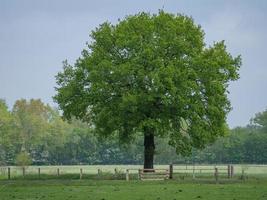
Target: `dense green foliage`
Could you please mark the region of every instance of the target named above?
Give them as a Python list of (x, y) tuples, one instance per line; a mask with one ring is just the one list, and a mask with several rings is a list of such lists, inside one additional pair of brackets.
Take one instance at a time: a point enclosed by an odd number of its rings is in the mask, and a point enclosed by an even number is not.
[[(69, 123), (62, 120), (59, 112), (48, 105), (43, 104), (40, 100), (18, 100), (11, 111), (9, 111), (4, 101), (0, 100), (0, 165), (10, 164), (11, 165), (16, 164), (16, 157), (22, 152), (27, 152), (30, 156), (34, 165), (39, 164), (43, 165), (52, 164), (139, 164), (143, 163), (143, 139), (141, 136), (136, 138), (132, 144), (127, 145), (119, 143), (119, 140), (115, 137), (109, 138), (109, 140), (103, 140), (95, 135), (92, 129), (85, 124), (77, 120), (73, 120)], [(167, 138), (158, 138), (156, 141), (157, 148), (155, 158), (156, 164), (183, 163), (250, 163), (267, 163), (267, 116), (267, 110), (259, 113), (251, 120), (251, 124), (246, 127), (240, 127), (233, 129), (229, 132), (228, 136), (218, 139), (214, 144), (207, 147), (202, 151), (194, 149), (191, 157), (185, 157), (179, 156), (175, 153), (175, 149), (169, 146)]]
[(199, 25), (195, 24), (192, 18), (182, 15), (174, 15), (161, 11), (157, 14), (151, 15), (147, 13), (141, 13), (127, 17), (114, 25), (106, 22), (99, 26), (91, 35), (92, 40), (87, 49), (83, 50), (82, 57), (72, 66), (65, 62), (63, 71), (57, 75), (57, 94), (55, 98), (65, 118), (70, 119), (74, 116), (94, 126), (96, 133), (103, 136), (118, 135), (121, 141), (129, 143), (135, 138), (140, 135), (144, 137), (145, 153), (145, 166), (153, 169), (153, 158), (155, 146), (153, 137), (167, 138), (169, 144), (175, 148), (177, 153), (183, 155), (190, 154), (192, 148), (203, 148), (225, 134), (226, 126), (226, 116), (231, 107), (227, 95), (229, 82), (239, 79), (238, 71), (242, 61), (239, 56), (235, 58), (229, 54), (223, 41), (207, 47), (204, 42), (204, 32)]
[(75, 164), (84, 163), (88, 164), (129, 163), (139, 163), (142, 158), (135, 154), (136, 150), (136, 146), (128, 146), (125, 152), (126, 147), (120, 146), (117, 140), (110, 138), (110, 140), (100, 142), (91, 129), (87, 125), (77, 120), (73, 120), (69, 123), (62, 120), (59, 112), (48, 105), (43, 104), (40, 100), (33, 100), (27, 101), (23, 99), (17, 101), (13, 107), (12, 111), (9, 111), (4, 101), (0, 100), (0, 165), (11, 164), (16, 164), (16, 159), (18, 156), (26, 153), (30, 155), (33, 164)]
[(70, 199), (75, 200), (144, 200), (173, 200), (177, 199), (182, 200), (191, 200), (196, 199), (215, 200), (252, 200), (250, 199), (265, 200), (267, 196), (266, 192), (267, 188), (266, 180), (260, 181), (250, 180), (247, 182), (232, 184), (207, 184), (187, 183), (172, 181), (165, 181), (164, 183), (160, 181), (148, 182), (140, 182), (132, 181), (128, 182), (124, 181), (114, 181), (110, 180), (106, 181), (72, 181), (68, 180), (62, 181), (57, 180), (47, 181), (22, 181), (9, 182), (0, 181), (1, 195), (1, 200), (22, 199), (20, 200), (36, 199), (49, 200), (47, 199), (60, 200)]
[(20, 152), (16, 157), (15, 161), (16, 165), (23, 167), (24, 167), (28, 166), (32, 164), (32, 160), (30, 156), (27, 152)]

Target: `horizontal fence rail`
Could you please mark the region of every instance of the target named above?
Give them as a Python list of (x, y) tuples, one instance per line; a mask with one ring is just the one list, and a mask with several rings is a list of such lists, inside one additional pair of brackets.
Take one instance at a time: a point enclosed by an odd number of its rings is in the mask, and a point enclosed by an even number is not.
[(140, 180), (164, 180), (169, 179), (170, 175), (170, 173), (168, 169), (140, 169), (139, 172), (139, 176)]

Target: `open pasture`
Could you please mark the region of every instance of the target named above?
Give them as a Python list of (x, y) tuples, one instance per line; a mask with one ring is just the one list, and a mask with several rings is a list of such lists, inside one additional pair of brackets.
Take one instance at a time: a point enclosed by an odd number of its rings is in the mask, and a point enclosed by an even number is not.
[(89, 180), (46, 180), (48, 181), (32, 180), (0, 181), (0, 200), (12, 200), (16, 199), (25, 200), (31, 200), (35, 199), (44, 200), (91, 200), (119, 200), (117, 199), (126, 200), (187, 200), (194, 199), (217, 200), (249, 200), (253, 199), (262, 200), (267, 200), (267, 179), (262, 179), (256, 180), (254, 179), (244, 182), (221, 184), (213, 184), (194, 182), (183, 182), (174, 180), (146, 182), (138, 181), (132, 181), (102, 180), (95, 181)]
[[(227, 165), (173, 165), (173, 179), (161, 181), (142, 181), (138, 180), (138, 169), (143, 167), (139, 165), (76, 165), (74, 166), (30, 166), (25, 169), (25, 176), (23, 177), (23, 171), (21, 167), (10, 166), (11, 176), (11, 180), (7, 180), (7, 167), (1, 167), (0, 194), (0, 200), (83, 200), (115, 200), (119, 199), (124, 200), (187, 200), (193, 199), (218, 200), (249, 200), (253, 199), (262, 200), (267, 200), (267, 166), (263, 165), (234, 165), (234, 175), (230, 180), (227, 176)], [(219, 174), (219, 180), (217, 183), (214, 178), (214, 172), (215, 166), (218, 170)], [(170, 165), (156, 165), (155, 169), (168, 169)], [(130, 172), (130, 181), (125, 180), (127, 168)], [(83, 172), (83, 177), (81, 181), (79, 174), (81, 168)], [(246, 178), (241, 179), (242, 171)], [(37, 175), (40, 168), (41, 176)]]

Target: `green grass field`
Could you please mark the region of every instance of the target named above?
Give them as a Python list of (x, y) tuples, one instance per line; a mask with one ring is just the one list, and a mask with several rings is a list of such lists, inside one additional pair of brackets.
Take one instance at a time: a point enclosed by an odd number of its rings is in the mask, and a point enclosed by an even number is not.
[[(267, 165), (234, 165), (235, 176), (229, 180), (227, 177), (227, 165), (221, 165), (216, 166), (219, 170), (219, 184), (215, 183), (214, 174), (214, 166), (209, 165), (193, 166), (178, 165), (174, 166), (173, 180), (157, 181), (143, 181), (137, 180), (137, 170), (143, 166), (135, 165), (100, 165), (98, 166), (31, 166), (26, 169), (26, 176), (22, 177), (22, 169), (18, 167), (11, 167), (11, 180), (7, 180), (7, 167), (1, 167), (0, 176), (0, 200), (81, 200), (85, 199), (108, 200), (153, 200), (184, 200), (192, 199), (223, 200), (243, 200), (248, 199), (255, 200), (267, 200)], [(125, 181), (125, 170), (130, 168), (130, 181)], [(169, 165), (156, 165), (156, 169), (167, 169)], [(245, 170), (246, 178), (241, 180), (241, 169)], [(79, 170), (83, 168), (83, 179), (80, 181)], [(195, 168), (195, 180), (192, 176), (193, 168)], [(41, 177), (38, 176), (38, 168), (41, 168)], [(57, 169), (60, 169), (60, 175), (57, 177)], [(102, 172), (98, 175), (98, 169)], [(114, 173), (116, 167), (117, 174)]]
[(137, 200), (187, 200), (194, 199), (217, 200), (267, 200), (267, 179), (254, 179), (243, 182), (227, 183), (214, 184), (203, 182), (167, 181), (157, 181), (149, 182), (135, 181), (103, 180), (94, 181), (90, 180), (47, 180), (43, 181), (37, 180), (32, 180), (0, 181), (0, 200), (7, 200), (71, 200), (69, 199), (78, 200)]

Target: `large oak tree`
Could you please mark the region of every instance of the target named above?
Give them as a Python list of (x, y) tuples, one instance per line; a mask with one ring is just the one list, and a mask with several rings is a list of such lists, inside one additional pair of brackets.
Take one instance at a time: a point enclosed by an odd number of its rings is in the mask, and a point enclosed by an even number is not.
[(144, 134), (144, 168), (153, 168), (153, 161), (155, 149), (154, 137), (168, 137), (170, 145), (174, 146), (178, 154), (188, 154), (193, 147), (202, 148), (207, 144), (213, 142), (220, 136), (224, 135), (226, 126), (226, 116), (231, 108), (230, 103), (227, 97), (229, 81), (238, 80), (238, 70), (241, 64), (240, 56), (234, 58), (227, 51), (224, 42), (218, 42), (208, 48), (204, 42), (204, 32), (199, 25), (195, 24), (192, 18), (180, 14), (176, 15), (161, 11), (157, 14), (141, 13), (127, 17), (116, 24), (106, 22), (102, 24), (91, 33), (91, 41), (86, 49), (82, 51), (82, 55), (73, 66), (64, 61), (64, 70), (57, 75), (57, 93), (55, 99), (63, 113), (65, 118), (69, 119), (73, 116), (91, 124), (97, 133), (104, 136), (118, 134), (123, 141), (129, 142), (136, 134)]

